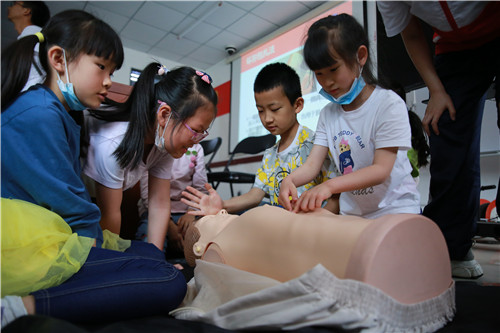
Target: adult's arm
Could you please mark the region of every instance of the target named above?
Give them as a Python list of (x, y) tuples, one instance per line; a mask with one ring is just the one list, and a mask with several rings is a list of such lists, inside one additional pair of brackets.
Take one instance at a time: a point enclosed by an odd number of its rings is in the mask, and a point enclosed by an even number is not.
[(430, 136), (430, 126), (435, 134), (439, 134), (438, 123), (439, 119), (445, 110), (449, 110), (451, 119), (455, 121), (455, 116), (456, 112), (451, 98), (446, 92), (444, 87), (436, 72), (433, 64), (431, 52), (428, 45), (420, 23), (416, 17), (412, 16), (407, 26), (401, 33), (407, 52), (419, 73), (429, 90), (430, 98), (422, 122), (425, 130)]

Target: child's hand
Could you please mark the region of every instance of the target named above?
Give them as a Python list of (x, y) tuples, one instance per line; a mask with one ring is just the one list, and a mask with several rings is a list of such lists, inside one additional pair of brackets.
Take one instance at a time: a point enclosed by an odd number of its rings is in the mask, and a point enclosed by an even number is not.
[(186, 213), (195, 216), (216, 215), (223, 207), (223, 201), (216, 191), (206, 182), (205, 187), (209, 191), (209, 195), (199, 191), (193, 187), (189, 186), (181, 194), (186, 198), (181, 198), (181, 201), (191, 207), (199, 209), (195, 211), (189, 211)]
[(321, 207), (324, 200), (326, 200), (332, 196), (330, 189), (324, 184), (320, 184), (304, 192), (300, 197), (294, 207), (294, 212), (296, 213), (300, 211), (309, 212), (307, 211), (312, 211), (316, 209)]
[(284, 208), (289, 211), (292, 211), (298, 198), (297, 194), (297, 190), (295, 186), (292, 181), (285, 178), (280, 185), (280, 194), (278, 198), (278, 201), (280, 205)]

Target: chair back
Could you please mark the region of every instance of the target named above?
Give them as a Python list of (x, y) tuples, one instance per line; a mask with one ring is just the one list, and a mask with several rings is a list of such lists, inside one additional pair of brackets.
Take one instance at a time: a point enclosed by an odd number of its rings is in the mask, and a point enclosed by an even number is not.
[(205, 157), (210, 155), (209, 160), (205, 163), (205, 167), (207, 171), (207, 172), (211, 172), (210, 165), (222, 142), (222, 138), (221, 137), (218, 137), (208, 140), (201, 141), (200, 144), (202, 146), (204, 153)]
[(235, 155), (239, 153), (252, 154), (256, 154), (261, 152), (273, 146), (276, 142), (276, 137), (271, 134), (260, 136), (254, 136), (248, 137), (240, 141), (236, 146), (231, 154), (229, 159), (225, 167), (225, 171), (229, 171), (229, 167)]

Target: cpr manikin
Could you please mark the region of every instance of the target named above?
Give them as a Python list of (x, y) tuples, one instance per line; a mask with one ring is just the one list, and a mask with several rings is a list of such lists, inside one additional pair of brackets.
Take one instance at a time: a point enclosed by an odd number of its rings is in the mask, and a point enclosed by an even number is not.
[[(222, 265), (277, 281), (276, 283), (289, 284), (299, 281), (309, 274), (330, 275), (320, 281), (329, 281), (318, 290), (321, 299), (327, 294), (330, 299), (353, 285), (360, 299), (353, 298), (349, 307), (366, 307), (367, 299), (363, 299), (364, 294), (376, 298), (377, 308), (385, 308), (380, 304), (386, 302), (388, 312), (401, 311), (397, 315), (406, 323), (385, 323), (379, 318), (372, 318), (381, 331), (396, 327), (406, 330), (403, 326), (411, 321), (408, 316), (418, 321), (408, 326), (418, 331), (434, 330), (442, 326), (454, 316), (454, 286), (446, 244), (441, 232), (434, 222), (420, 215), (408, 214), (387, 215), (376, 219), (367, 219), (351, 216), (339, 216), (321, 208), (311, 213), (293, 213), (277, 207), (262, 206), (250, 210), (240, 216), (229, 215), (223, 211), (216, 215), (205, 216), (191, 226), (187, 233), (192, 239), (191, 243), (186, 242), (185, 252), (190, 264), (194, 264), (193, 255), (201, 260), (196, 260), (195, 279), (199, 264), (212, 263)], [(220, 310), (216, 320), (212, 318), (213, 323), (221, 325)], [(322, 285), (315, 276), (312, 284)], [(318, 264), (325, 271), (319, 273)], [(206, 312), (200, 319), (206, 321)], [(224, 328), (237, 328), (227, 324)], [(423, 315), (420, 326), (418, 317)], [(250, 328), (243, 324), (239, 328)], [(331, 313), (324, 317), (333, 318)], [(338, 291), (333, 294), (329, 289)]]

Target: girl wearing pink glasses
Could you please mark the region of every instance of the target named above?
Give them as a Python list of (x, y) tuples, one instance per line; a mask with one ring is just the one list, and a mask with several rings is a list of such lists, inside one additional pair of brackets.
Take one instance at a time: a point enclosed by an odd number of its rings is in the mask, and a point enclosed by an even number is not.
[[(96, 201), (101, 211), (101, 227), (119, 235), (123, 219), (130, 219), (130, 216), (122, 216), (122, 203), (129, 200), (129, 193), (140, 193), (137, 191), (123, 191), (135, 188), (144, 172), (148, 174), (149, 221), (148, 226), (148, 241), (163, 250), (170, 213), (170, 182), (173, 159), (180, 158), (190, 148), (208, 135), (207, 130), (216, 116), (217, 95), (211, 84), (211, 79), (206, 73), (187, 67), (180, 67), (170, 71), (158, 63), (151, 63), (144, 70), (135, 85), (127, 101), (114, 107), (116, 112), (108, 110), (91, 110), (85, 116), (85, 127), (89, 146), (84, 162), (83, 173), (93, 181)], [(137, 204), (137, 198), (132, 194), (133, 209)], [(136, 215), (135, 222), (140, 218)]]

